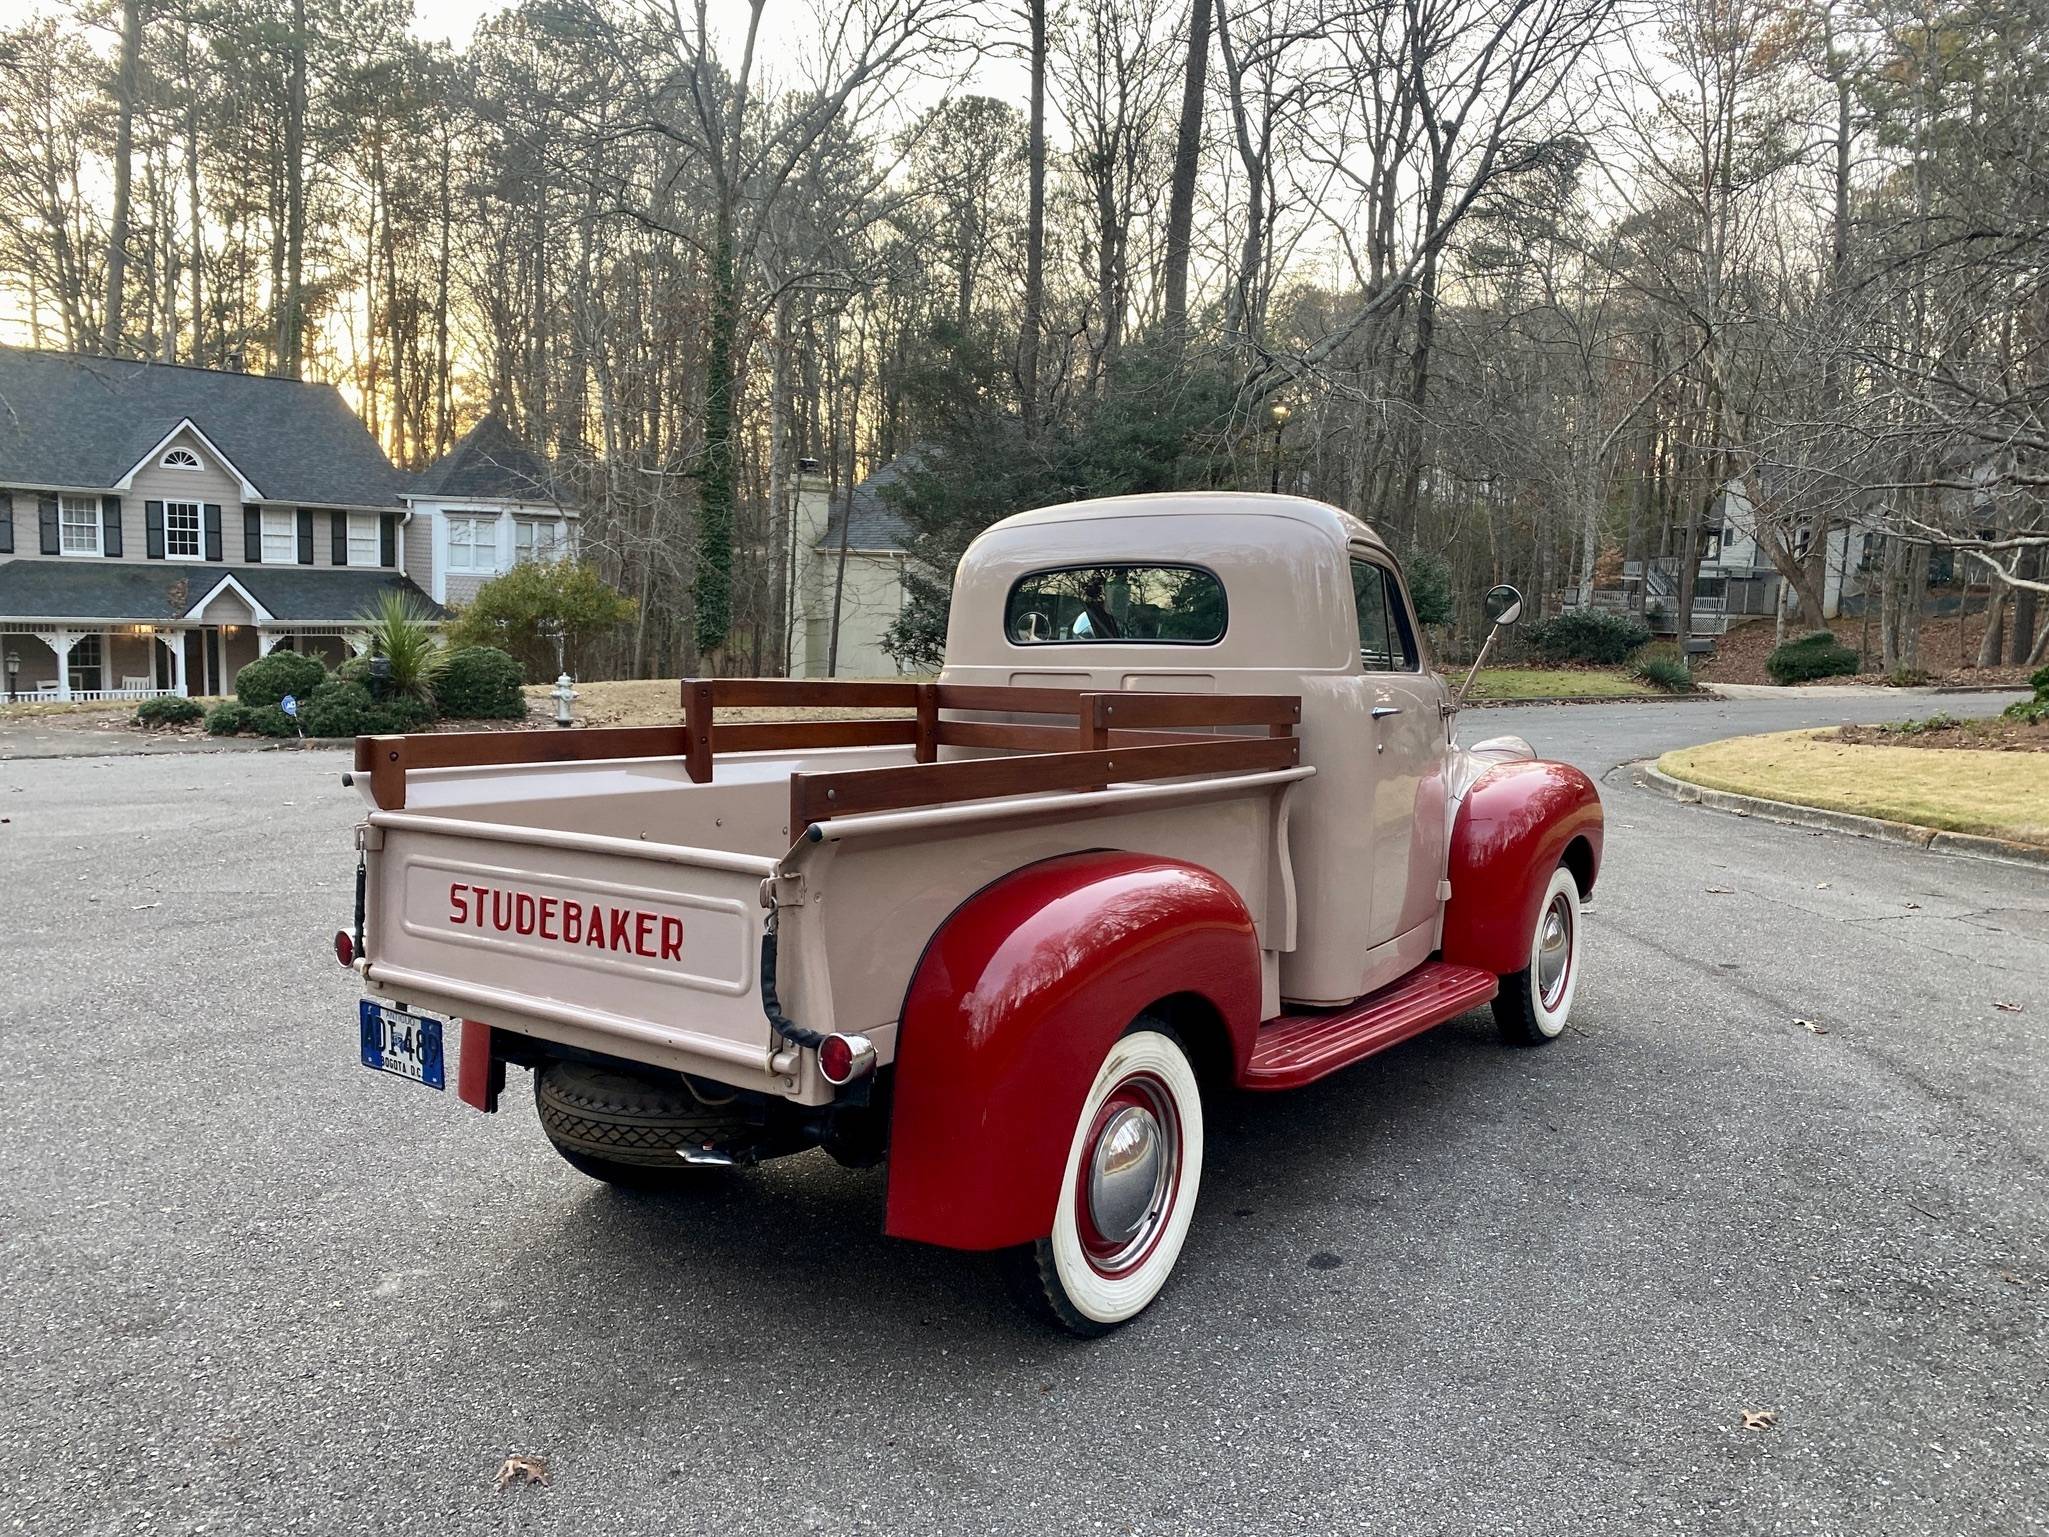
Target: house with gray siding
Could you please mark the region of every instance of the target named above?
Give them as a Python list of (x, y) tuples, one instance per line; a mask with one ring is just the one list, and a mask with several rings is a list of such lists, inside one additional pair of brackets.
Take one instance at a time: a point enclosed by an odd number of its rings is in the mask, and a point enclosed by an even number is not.
[(228, 693), (241, 666), (281, 645), (338, 660), (363, 645), (364, 614), (386, 591), (407, 595), (428, 617), (441, 617), (403, 562), (406, 476), (394, 467), (334, 388), (271, 377), (0, 346), (0, 644), (8, 695), (64, 699)]
[(423, 584), (437, 603), (459, 606), (470, 601), (485, 582), (524, 561), (571, 558), (577, 549), (578, 512), (561, 493), (550, 467), (493, 411), (486, 416), (408, 488), (404, 496), (411, 513), (406, 529), (407, 569), (423, 574)]

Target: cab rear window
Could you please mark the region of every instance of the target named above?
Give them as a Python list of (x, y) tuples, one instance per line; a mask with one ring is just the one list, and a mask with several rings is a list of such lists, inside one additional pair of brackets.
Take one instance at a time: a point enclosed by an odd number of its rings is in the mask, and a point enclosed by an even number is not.
[(1214, 574), (1200, 567), (1113, 564), (1053, 569), (1028, 574), (1012, 586), (1005, 612), (1005, 632), (1018, 645), (1065, 644), (1100, 642), (1210, 645), (1223, 637), (1228, 622), (1225, 590)]

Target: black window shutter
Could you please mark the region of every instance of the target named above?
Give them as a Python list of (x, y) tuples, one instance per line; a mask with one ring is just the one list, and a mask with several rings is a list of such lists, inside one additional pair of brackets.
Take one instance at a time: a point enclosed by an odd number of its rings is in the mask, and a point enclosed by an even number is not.
[(385, 567), (393, 567), (396, 563), (396, 532), (397, 520), (394, 515), (386, 514), (380, 517), (380, 564)]
[(347, 515), (339, 510), (331, 513), (331, 565), (342, 568), (348, 564), (348, 526)]
[(147, 558), (164, 559), (166, 554), (164, 503), (152, 500), (145, 502), (146, 547)]
[(306, 509), (299, 509), (296, 514), (297, 534), (297, 560), (300, 565), (311, 565), (314, 561), (313, 513)]
[(57, 499), (50, 497), (39, 499), (39, 520), (41, 544), (41, 552), (46, 555), (55, 555), (61, 552)]
[(13, 496), (0, 490), (0, 554), (10, 554), (14, 552), (13, 531)]
[(119, 557), (123, 555), (122, 499), (115, 495), (102, 496), (103, 555), (110, 557)]
[(244, 532), (244, 561), (251, 564), (262, 563), (262, 514), (260, 508), (245, 506), (243, 510)]
[(209, 562), (220, 562), (223, 557), (222, 526), (222, 508), (217, 504), (205, 504), (203, 509), (204, 523), (204, 559)]

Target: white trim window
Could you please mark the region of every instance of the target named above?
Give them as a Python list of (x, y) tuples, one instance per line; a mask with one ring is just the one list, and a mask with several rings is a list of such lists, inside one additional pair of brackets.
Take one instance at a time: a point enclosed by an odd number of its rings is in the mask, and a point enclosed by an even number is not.
[(97, 496), (59, 495), (59, 547), (61, 554), (69, 556), (97, 556), (101, 554), (103, 532), (101, 506)]
[(201, 505), (193, 502), (166, 502), (164, 510), (165, 547), (166, 557), (173, 560), (200, 560), (203, 553), (203, 526)]
[(447, 570), (452, 573), (490, 573), (498, 570), (498, 544), (497, 519), (491, 516), (450, 514), (446, 517), (448, 561)]
[(532, 561), (552, 562), (560, 558), (563, 550), (560, 524), (556, 520), (525, 518), (514, 518), (514, 563)]
[(347, 530), (348, 565), (352, 567), (374, 567), (380, 565), (380, 517), (373, 513), (349, 513)]
[(201, 461), (192, 450), (184, 448), (173, 448), (163, 454), (159, 462), (163, 468), (200, 472), (203, 468)]
[(261, 514), (261, 559), (264, 564), (291, 564), (297, 561), (297, 534), (295, 513), (289, 509), (264, 509)]

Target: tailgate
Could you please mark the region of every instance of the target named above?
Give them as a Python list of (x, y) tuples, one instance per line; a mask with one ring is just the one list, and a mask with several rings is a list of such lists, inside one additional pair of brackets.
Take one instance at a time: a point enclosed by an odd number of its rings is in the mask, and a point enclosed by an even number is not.
[(600, 836), (395, 812), (377, 812), (361, 830), (368, 863), (365, 978), (378, 989), (444, 1012), (609, 1053), (703, 1072), (712, 1064), (766, 1076), (774, 1039), (760, 1000), (761, 882), (776, 871), (775, 861), (752, 856)]

